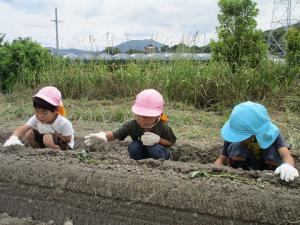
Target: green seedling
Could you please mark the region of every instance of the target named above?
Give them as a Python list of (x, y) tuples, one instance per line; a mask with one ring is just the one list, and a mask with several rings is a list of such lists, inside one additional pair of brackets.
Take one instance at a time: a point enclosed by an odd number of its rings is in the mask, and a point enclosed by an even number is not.
[(79, 161), (85, 163), (90, 159), (91, 159), (90, 155), (84, 150), (82, 150), (79, 154), (78, 158), (79, 156)]
[(79, 154), (78, 159), (79, 157), (79, 161), (83, 163), (96, 165), (99, 164), (97, 160), (92, 158), (85, 150), (82, 150)]

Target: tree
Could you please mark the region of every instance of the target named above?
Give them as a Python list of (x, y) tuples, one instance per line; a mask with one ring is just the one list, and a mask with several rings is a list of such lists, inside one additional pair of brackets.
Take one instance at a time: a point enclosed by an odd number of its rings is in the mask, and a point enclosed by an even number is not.
[(210, 53), (210, 46), (209, 44), (201, 47), (200, 47), (196, 45), (191, 46), (190, 48), (190, 52), (195, 53)]
[(267, 57), (267, 45), (264, 41), (262, 32), (256, 29), (257, 24), (255, 18), (258, 14), (258, 10), (256, 7), (256, 3), (251, 0), (219, 0), (218, 4), (220, 8), (220, 12), (218, 15), (219, 26), (217, 27), (218, 41), (211, 41), (212, 58), (215, 60), (221, 60), (229, 63), (234, 71), (236, 70), (237, 66), (246, 65), (252, 67), (256, 67), (261, 61)]
[(125, 53), (130, 54), (143, 53), (144, 53), (144, 51), (136, 49), (130, 49)]
[(170, 52), (170, 47), (167, 45), (163, 45), (160, 49), (161, 52)]
[(10, 43), (6, 42), (0, 47), (0, 87), (3, 92), (10, 91), (15, 83), (19, 80), (21, 80), (29, 85), (33, 85), (32, 82), (33, 80), (37, 82), (39, 78), (39, 74), (45, 66), (50, 62), (51, 56), (48, 51), (39, 44), (35, 42), (28, 38), (23, 39), (19, 38)]
[(289, 29), (286, 35), (287, 46), (286, 53), (287, 51), (286, 57), (287, 63), (292, 66), (300, 66), (300, 28), (295, 27)]
[(189, 52), (189, 48), (186, 44), (182, 43), (178, 43), (180, 44), (176, 44), (174, 45), (170, 48), (172, 52), (181, 53), (185, 52)]
[(207, 45), (199, 47), (197, 45), (194, 49), (195, 53), (210, 53), (211, 51), (211, 49), (210, 44), (207, 44)]

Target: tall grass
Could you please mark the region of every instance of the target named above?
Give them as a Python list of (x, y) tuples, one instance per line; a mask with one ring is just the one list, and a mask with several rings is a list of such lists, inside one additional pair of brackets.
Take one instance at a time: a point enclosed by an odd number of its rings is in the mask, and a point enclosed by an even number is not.
[[(300, 99), (299, 71), (291, 70), (286, 64), (277, 64), (269, 61), (263, 62), (261, 66), (255, 69), (246, 67), (240, 68), (233, 74), (229, 66), (223, 63), (211, 62), (207, 63), (184, 60), (162, 61), (148, 61), (107, 64), (103, 62), (96, 61), (87, 63), (79, 62), (70, 62), (56, 59), (53, 63), (44, 68), (43, 72), (37, 75), (35, 74), (28, 78), (20, 79), (16, 86), (17, 89), (28, 88), (28, 80), (31, 80), (31, 86), (40, 87), (46, 85), (55, 85), (61, 90), (65, 98), (80, 98), (101, 100), (118, 98), (131, 97), (143, 89), (148, 88), (154, 88), (160, 91), (165, 98), (171, 100), (193, 105), (200, 108), (221, 107), (231, 106), (239, 102), (248, 100), (265, 102), (266, 104), (276, 106), (283, 103), (288, 96), (292, 106), (293, 104), (292, 99)], [(293, 93), (289, 92), (293, 89)]]

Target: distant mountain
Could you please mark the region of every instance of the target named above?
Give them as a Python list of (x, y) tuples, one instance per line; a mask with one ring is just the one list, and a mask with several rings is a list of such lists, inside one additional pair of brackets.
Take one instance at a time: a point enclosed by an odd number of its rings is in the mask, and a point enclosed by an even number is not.
[(131, 49), (137, 50), (144, 51), (144, 48), (150, 45), (152, 45), (158, 48), (159, 50), (162, 46), (166, 45), (161, 43), (160, 43), (151, 39), (147, 39), (143, 40), (132, 40), (122, 43), (113, 47), (118, 48), (119, 48), (122, 53), (124, 53)]

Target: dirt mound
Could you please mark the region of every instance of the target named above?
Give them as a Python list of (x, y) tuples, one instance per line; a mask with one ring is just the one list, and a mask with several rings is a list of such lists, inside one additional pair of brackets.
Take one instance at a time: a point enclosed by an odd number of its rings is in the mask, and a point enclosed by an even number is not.
[(46, 223), (35, 221), (34, 221), (30, 218), (17, 218), (8, 216), (5, 212), (5, 214), (0, 214), (0, 225), (49, 225), (53, 224), (50, 220), (50, 223)]
[[(128, 158), (126, 149), (127, 143), (116, 141), (86, 149), (89, 153), (85, 157), (79, 152), (83, 150), (82, 140), (78, 139), (78, 148), (74, 151), (60, 151), (55, 153), (49, 149), (36, 149), (21, 147), (0, 148), (0, 213), (7, 212), (10, 216), (21, 217), (30, 217), (35, 220), (48, 221), (52, 220), (56, 224), (62, 224), (67, 218), (71, 218), (75, 224), (168, 224), (172, 225), (177, 224), (268, 224), (296, 224), (300, 219), (300, 184), (299, 179), (295, 182), (288, 184), (280, 181), (271, 171), (267, 172), (234, 170), (226, 167), (219, 169), (214, 168), (211, 164), (204, 164), (212, 161), (216, 157), (219, 143), (207, 150), (201, 146), (195, 146), (184, 144), (177, 145), (173, 151), (173, 161), (147, 160), (135, 161)], [(198, 171), (192, 180), (190, 172)], [(7, 135), (1, 135), (2, 139)]]

